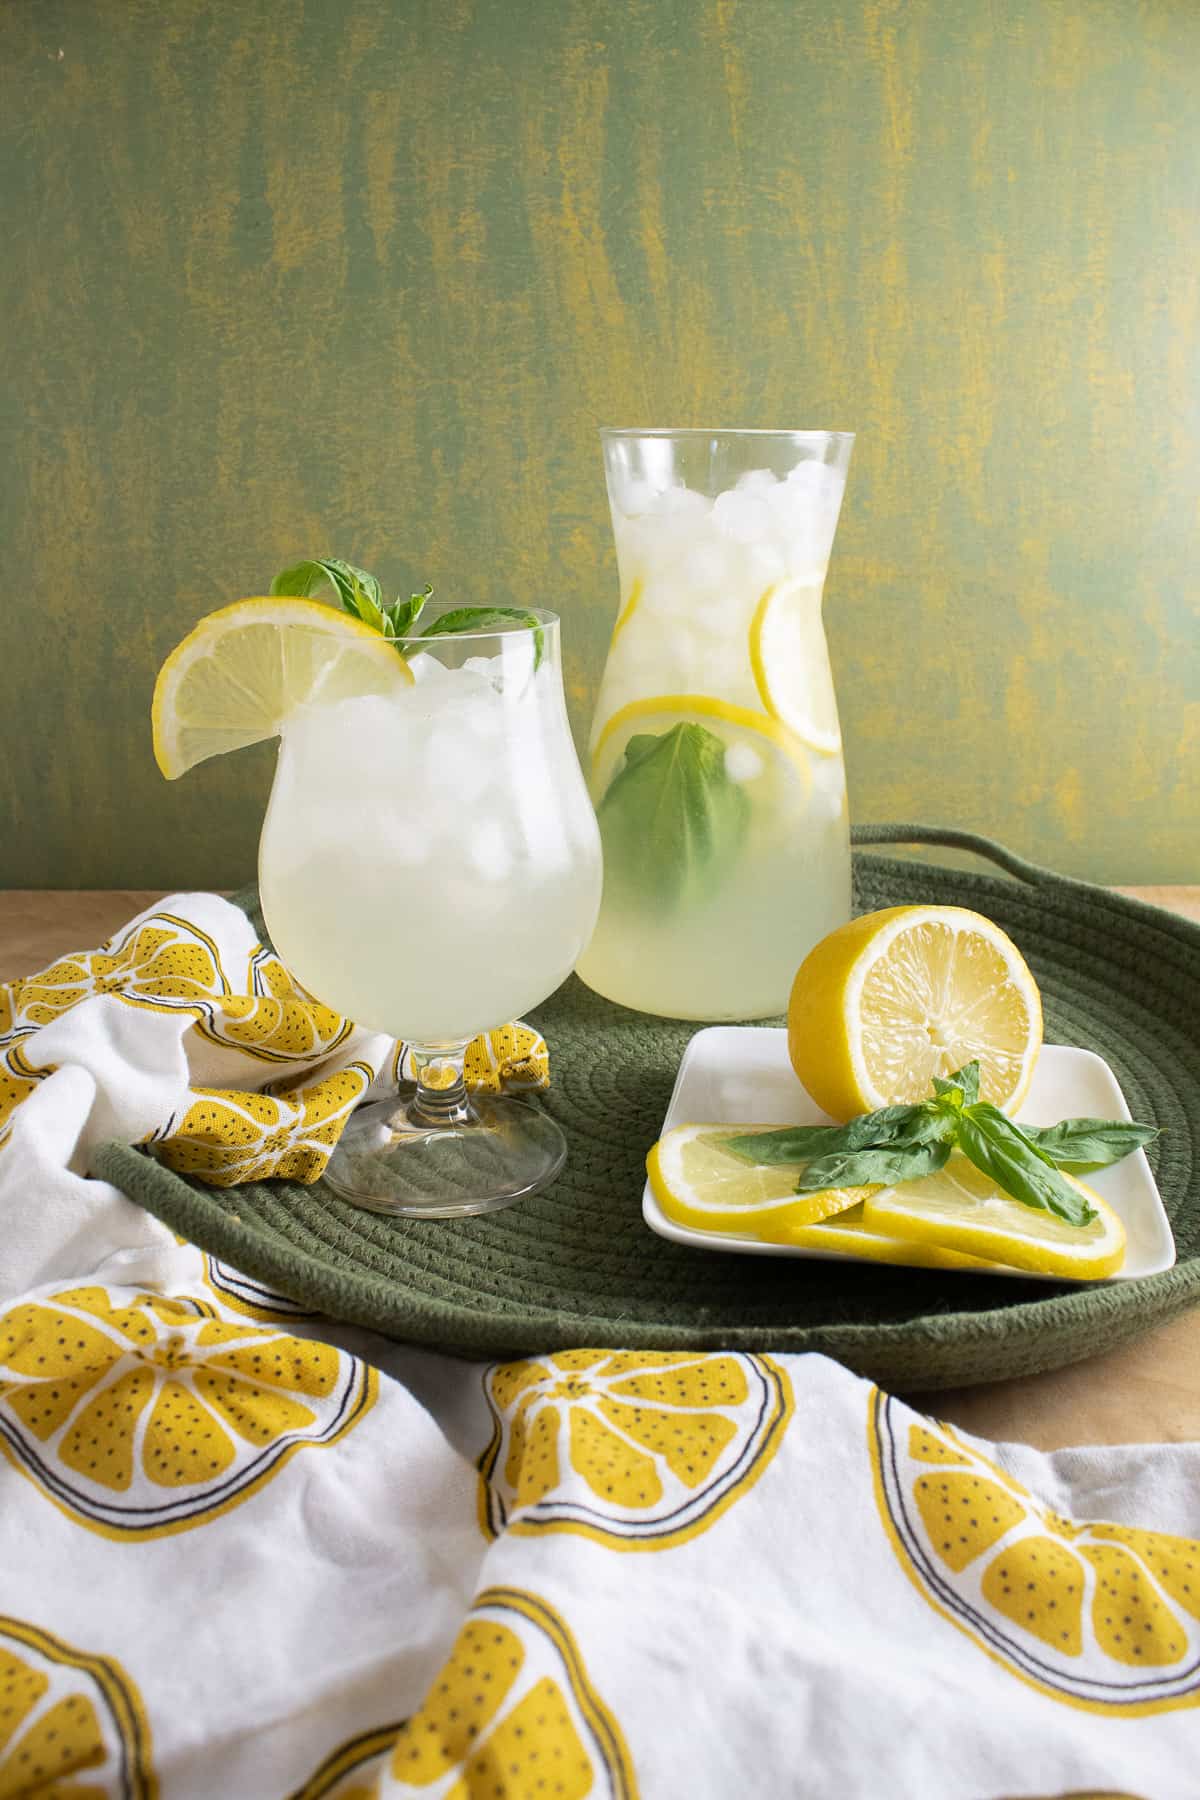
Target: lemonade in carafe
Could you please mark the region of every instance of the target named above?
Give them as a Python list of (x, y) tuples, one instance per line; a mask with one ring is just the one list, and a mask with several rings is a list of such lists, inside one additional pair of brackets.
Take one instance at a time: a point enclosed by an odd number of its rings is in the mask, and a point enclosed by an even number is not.
[(822, 621), (823, 588), (853, 442), (849, 433), (741, 431), (607, 431), (602, 434), (620, 582), (620, 604), (591, 730), (591, 787), (604, 845), (604, 892), (599, 924), (577, 972), (598, 993), (632, 1008), (666, 1016), (710, 1020), (768, 1017), (785, 1009), (792, 978), (808, 950), (850, 915), (850, 867), (845, 775), (836, 703)]

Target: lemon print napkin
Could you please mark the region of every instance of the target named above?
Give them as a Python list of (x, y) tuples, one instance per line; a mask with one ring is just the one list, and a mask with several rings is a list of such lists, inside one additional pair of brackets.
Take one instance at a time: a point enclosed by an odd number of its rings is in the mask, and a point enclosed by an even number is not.
[[(4, 990), (0, 1237), (0, 1796), (74, 1800), (727, 1800), (752, 1796), (858, 1800), (967, 1800), (1102, 1795), (1178, 1800), (1194, 1795), (1200, 1707), (1200, 1444), (1037, 1452), (968, 1436), (818, 1356), (580, 1347), (485, 1364), (423, 1351), (318, 1316), (175, 1235), (85, 1168), (92, 1142), (123, 1133), (220, 1180), (270, 1159), (291, 1172), (321, 1160), (347, 1106), (392, 1073), (403, 1048), (356, 1032), (297, 993), (237, 910), (211, 896), (181, 896), (134, 921), (108, 945)], [(515, 1028), (475, 1047), (476, 1081), (544, 1081), (544, 1051)]]
[[(95, 1206), (95, 1184), (84, 1182), (90, 1150), (110, 1138), (148, 1144), (171, 1167), (219, 1187), (278, 1177), (309, 1184), (319, 1177), (351, 1111), (365, 1099), (385, 1096), (408, 1072), (405, 1043), (357, 1028), (299, 988), (238, 907), (211, 893), (175, 894), (134, 918), (101, 948), (64, 955), (42, 971), (0, 987), (0, 1207), (8, 1188), (36, 1168), (42, 1207), (54, 1211), (68, 1234)], [(540, 1035), (519, 1021), (473, 1040), (465, 1062), (467, 1084), (484, 1093), (545, 1088), (549, 1079), (546, 1046)], [(16, 1226), (18, 1267), (24, 1228)]]

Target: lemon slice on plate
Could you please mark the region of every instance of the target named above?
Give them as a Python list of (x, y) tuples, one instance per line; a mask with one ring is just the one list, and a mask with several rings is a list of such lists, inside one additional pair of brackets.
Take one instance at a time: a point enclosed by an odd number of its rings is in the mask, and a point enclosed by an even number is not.
[(664, 1215), (678, 1223), (718, 1233), (738, 1233), (771, 1242), (790, 1241), (784, 1234), (855, 1206), (872, 1190), (859, 1187), (827, 1190), (804, 1195), (796, 1194), (797, 1165), (753, 1165), (726, 1148), (729, 1138), (773, 1128), (756, 1125), (696, 1123), (677, 1126), (656, 1143), (646, 1159), (650, 1187)]
[[(893, 1235), (865, 1224), (865, 1200), (821, 1222), (780, 1232), (778, 1242), (809, 1249), (837, 1253), (851, 1258), (915, 1267), (985, 1271), (994, 1269), (996, 1264), (931, 1243)], [(858, 1189), (869, 1199), (878, 1189)]]
[(671, 694), (629, 702), (606, 721), (598, 736), (592, 756), (593, 796), (602, 798), (616, 772), (630, 738), (640, 734), (661, 735), (683, 722), (699, 723), (725, 741), (727, 772), (753, 796), (764, 777), (769, 784), (786, 783), (792, 807), (807, 806), (812, 780), (807, 752), (798, 739), (784, 726), (771, 718), (725, 701), (699, 694)]
[(288, 717), (306, 704), (366, 695), (388, 696), (412, 684), (413, 676), (395, 646), (363, 622), (316, 601), (287, 597), (251, 597), (207, 615), (169, 655), (158, 673), (152, 704), (154, 754), (161, 772), (173, 780), (204, 759), (276, 736)]
[(835, 695), (821, 613), (821, 586), (792, 580), (766, 589), (756, 608), (749, 631), (749, 653), (754, 680), (766, 711), (800, 738), (808, 748), (826, 756), (836, 754), (842, 746)]
[(789, 1054), (796, 1073), (816, 1104), (838, 1121), (893, 1104), (918, 1102), (928, 1097), (933, 1077), (946, 1077), (974, 1059), (980, 1063), (980, 1097), (1013, 1113), (1027, 1094), (1042, 1041), (1042, 1010), (1037, 984), (1015, 945), (990, 919), (959, 907), (912, 905), (865, 914), (831, 933), (811, 952), (796, 975), (789, 1004)]
[(1062, 1176), (1086, 1198), (1097, 1214), (1089, 1224), (1075, 1227), (1056, 1215), (1024, 1204), (1008, 1196), (966, 1158), (956, 1153), (939, 1173), (873, 1192), (864, 1202), (863, 1215), (867, 1227), (897, 1237), (996, 1261), (1031, 1272), (1080, 1280), (1101, 1279), (1116, 1272), (1124, 1261), (1126, 1234), (1121, 1219), (1094, 1191), (1061, 1170)]

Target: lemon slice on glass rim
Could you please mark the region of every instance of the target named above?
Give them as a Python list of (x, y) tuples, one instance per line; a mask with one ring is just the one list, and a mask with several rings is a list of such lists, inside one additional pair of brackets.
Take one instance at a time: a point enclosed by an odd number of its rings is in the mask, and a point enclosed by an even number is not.
[(152, 705), (154, 755), (162, 774), (172, 780), (207, 758), (277, 736), (288, 718), (303, 706), (365, 695), (388, 697), (413, 684), (413, 675), (394, 644), (358, 619), (317, 601), (288, 597), (250, 597), (208, 614), (172, 651), (158, 672)]

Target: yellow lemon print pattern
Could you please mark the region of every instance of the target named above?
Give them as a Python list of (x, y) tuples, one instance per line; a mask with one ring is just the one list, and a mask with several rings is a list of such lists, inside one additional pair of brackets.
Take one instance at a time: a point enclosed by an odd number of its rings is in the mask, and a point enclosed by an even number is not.
[(351, 1034), (352, 1024), (299, 989), (277, 957), (263, 945), (254, 946), (244, 964), (244, 993), (233, 992), (216, 942), (197, 925), (163, 911), (125, 928), (98, 950), (69, 954), (31, 977), (7, 985), (0, 1008), (0, 1039), (49, 1024), (81, 1001), (105, 995), (146, 1011), (190, 1014), (199, 1032), (212, 1042), (262, 1061), (282, 1063), (321, 1059), (335, 1049)]
[(70, 1517), (102, 1535), (123, 1540), (156, 1537), (200, 1526), (246, 1500), (300, 1450), (334, 1443), (356, 1424), (376, 1399), (378, 1375), (360, 1360), (325, 1344), (287, 1335), (276, 1328), (228, 1323), (202, 1302), (92, 1285), (22, 1302), (0, 1316), (0, 1451)]
[(594, 1689), (568, 1626), (546, 1601), (524, 1590), (497, 1587), (482, 1592), (422, 1707), (411, 1719), (382, 1733), (368, 1733), (335, 1751), (292, 1800), (484, 1800), (585, 1800), (638, 1800), (632, 1762), (618, 1723)]
[[(521, 1020), (477, 1036), (468, 1046), (464, 1060), (464, 1078), (471, 1091), (482, 1094), (543, 1090), (549, 1086), (549, 1067), (547, 1046), (543, 1037)], [(393, 1080), (397, 1082), (415, 1079), (407, 1044), (399, 1042), (394, 1055), (392, 1070)]]
[(84, 1654), (26, 1622), (0, 1616), (0, 1800), (37, 1795), (46, 1800), (156, 1800), (158, 1788), (152, 1769), (150, 1731), (140, 1699), (125, 1673), (111, 1659)]
[(98, 950), (65, 955), (39, 973), (9, 985), (13, 1028), (28, 1030), (49, 1024), (82, 1000), (111, 995), (129, 1004), (162, 1011), (192, 1011), (202, 1015), (229, 991), (216, 946), (206, 932), (168, 913), (161, 913), (128, 927)]
[(201, 1257), (203, 1282), (226, 1309), (255, 1320), (311, 1320), (320, 1316), (304, 1306), (205, 1252), (196, 1252)]
[(216, 1007), (203, 1013), (198, 1029), (212, 1041), (267, 1062), (315, 1061), (324, 1058), (341, 1045), (354, 1029), (351, 1022), (318, 1001), (297, 985), (273, 951), (260, 944), (249, 957), (248, 994), (225, 994)]
[(359, 1062), (317, 1080), (261, 1092), (192, 1088), (190, 1105), (182, 1118), (172, 1118), (152, 1139), (159, 1160), (182, 1173), (196, 1176), (211, 1186), (223, 1186), (280, 1178), (308, 1184), (319, 1179), (350, 1115), (370, 1087), (375, 1073), (369, 1064)]
[(12, 1038), (0, 1050), (0, 1149), (6, 1143), (11, 1133), (12, 1117), (17, 1108), (53, 1070), (52, 1066), (41, 1068), (32, 1066), (26, 1059), (23, 1048), (24, 1038)]
[(877, 1503), (892, 1546), (919, 1592), (993, 1658), (1049, 1696), (1109, 1716), (1138, 1716), (1200, 1702), (1200, 1543), (1168, 1534), (1099, 1522), (1081, 1522), (1056, 1514), (1002, 1469), (946, 1427), (914, 1415), (877, 1391), (870, 1404), (870, 1446)]
[(494, 1420), (493, 1436), (481, 1459), (480, 1519), (486, 1534), (571, 1531), (621, 1550), (656, 1550), (682, 1543), (704, 1531), (757, 1480), (774, 1455), (794, 1407), (790, 1383), (784, 1369), (767, 1357), (747, 1354), (640, 1353), (582, 1350), (494, 1366), (484, 1374), (485, 1392)]

